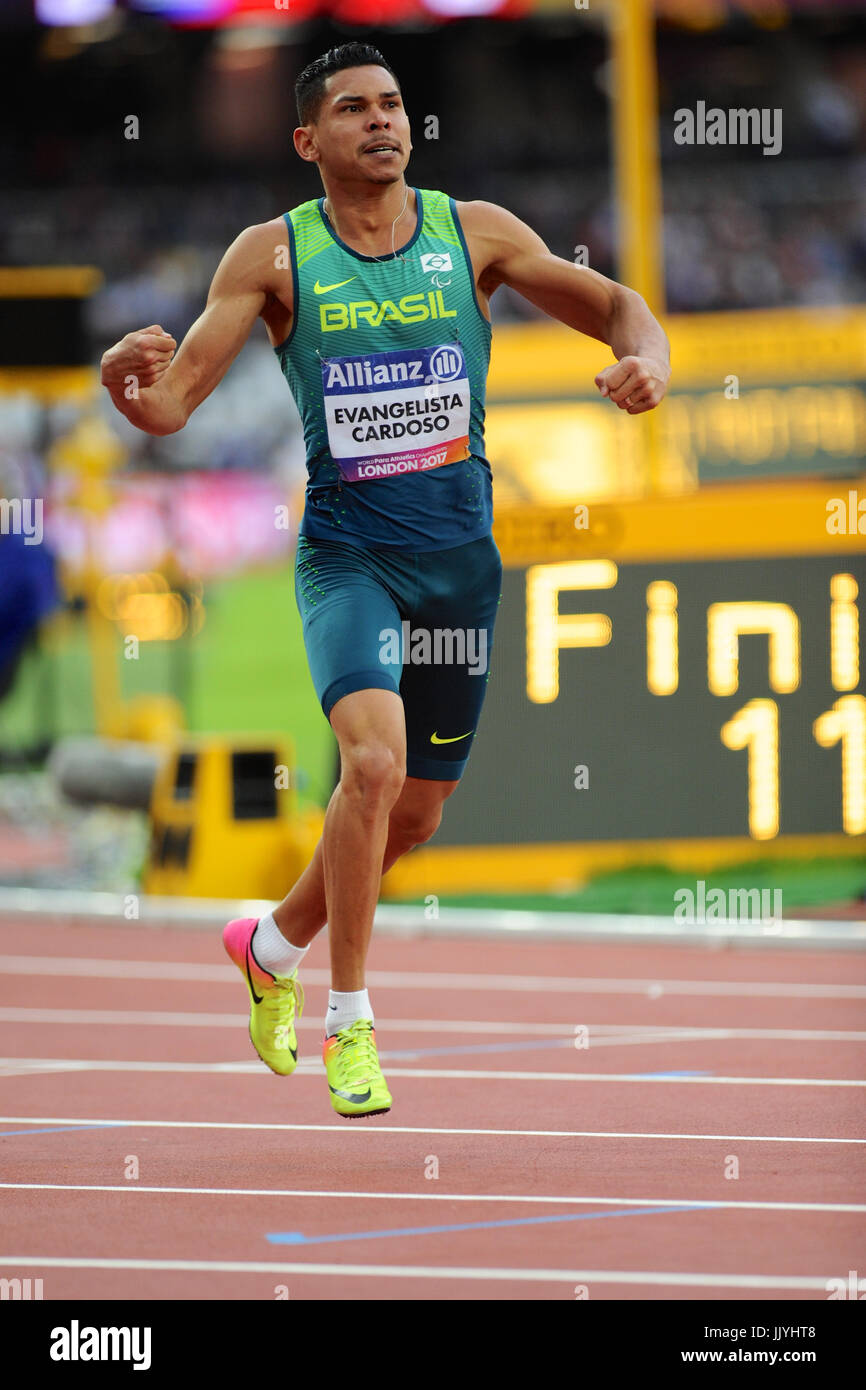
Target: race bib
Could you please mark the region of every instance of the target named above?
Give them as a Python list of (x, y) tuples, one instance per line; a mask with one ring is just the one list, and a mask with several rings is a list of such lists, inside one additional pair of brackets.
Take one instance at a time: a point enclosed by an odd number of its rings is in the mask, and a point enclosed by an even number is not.
[(323, 397), (330, 452), (347, 482), (366, 481), (429, 470), (469, 457), (470, 390), (463, 348), (453, 343), (428, 348), (406, 349), (349, 357), (330, 358), (322, 362)]

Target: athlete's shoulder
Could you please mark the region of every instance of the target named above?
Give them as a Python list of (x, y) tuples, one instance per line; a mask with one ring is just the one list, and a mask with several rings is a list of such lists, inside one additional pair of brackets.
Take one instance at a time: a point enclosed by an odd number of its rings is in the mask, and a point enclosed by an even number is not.
[(286, 230), (282, 218), (275, 218), (267, 222), (248, 226), (235, 239), (224, 254), (217, 273), (217, 280), (223, 288), (254, 285), (259, 288), (270, 288), (279, 259), (275, 253), (286, 246)]
[(461, 221), (468, 230), (480, 232), (497, 232), (510, 230), (526, 225), (509, 210), (497, 204), (482, 200), (472, 200), (468, 201), (455, 201), (455, 206)]
[(276, 217), (266, 222), (251, 225), (242, 230), (228, 249), (227, 256), (239, 265), (246, 262), (255, 263), (268, 257), (272, 259), (275, 245), (286, 244), (286, 228), (282, 217)]
[(456, 204), (456, 209), (476, 266), (483, 269), (516, 254), (536, 254), (548, 252), (545, 243), (531, 227), (509, 210), (493, 203), (477, 200)]

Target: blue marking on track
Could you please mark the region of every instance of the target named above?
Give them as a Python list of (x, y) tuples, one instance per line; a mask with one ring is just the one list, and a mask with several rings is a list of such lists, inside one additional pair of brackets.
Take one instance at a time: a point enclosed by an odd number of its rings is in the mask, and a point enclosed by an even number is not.
[(107, 1122), (103, 1124), (63, 1126), (47, 1128), (32, 1128), (16, 1131), (0, 1131), (0, 1138), (33, 1134), (44, 1134), (85, 1130), (108, 1129), (122, 1127), (130, 1127), (121, 1123)]
[(616, 1209), (585, 1213), (573, 1213), (489, 1221), (483, 1221), (423, 1227), (395, 1228), (369, 1231), (310, 1236), (298, 1231), (267, 1234), (268, 1243), (290, 1245), (309, 1245), (356, 1240), (462, 1232), (471, 1230), (496, 1229), (632, 1216), (665, 1214), (716, 1208), (717, 1203), (695, 1203), (679, 1206)]

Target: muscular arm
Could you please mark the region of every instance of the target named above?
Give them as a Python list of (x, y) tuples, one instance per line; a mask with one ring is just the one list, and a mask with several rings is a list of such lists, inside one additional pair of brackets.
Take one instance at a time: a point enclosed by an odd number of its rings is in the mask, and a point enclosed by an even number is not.
[(246, 229), (227, 251), (214, 276), (205, 309), (189, 330), (176, 356), (174, 340), (158, 326), (130, 333), (102, 357), (102, 379), (117, 409), (137, 427), (152, 435), (166, 435), (181, 430), (194, 410), (214, 390), (245, 343), (257, 317), (278, 298), (290, 311), (291, 275), (277, 268), (277, 251), (286, 234), (275, 222)]
[(619, 361), (599, 373), (595, 380), (602, 394), (633, 415), (653, 408), (663, 398), (670, 375), (669, 346), (665, 333), (639, 294), (584, 266), (579, 266), (552, 254), (540, 237), (518, 218), (494, 204), (475, 202), (458, 205), (481, 292), (489, 297), (500, 284), (506, 284), (548, 314), (572, 328), (608, 344)]

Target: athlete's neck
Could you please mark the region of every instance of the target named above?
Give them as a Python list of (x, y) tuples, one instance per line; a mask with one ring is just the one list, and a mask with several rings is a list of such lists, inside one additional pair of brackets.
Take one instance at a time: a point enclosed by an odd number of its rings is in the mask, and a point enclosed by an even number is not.
[(402, 180), (394, 185), (368, 187), (362, 190), (325, 186), (324, 211), (339, 238), (360, 253), (373, 256), (389, 255), (409, 241), (417, 223), (417, 202), (414, 192)]

